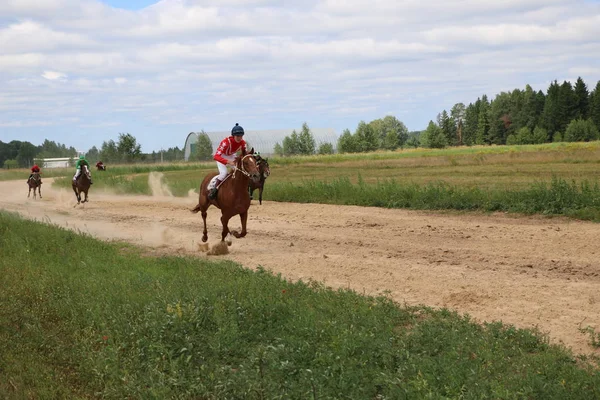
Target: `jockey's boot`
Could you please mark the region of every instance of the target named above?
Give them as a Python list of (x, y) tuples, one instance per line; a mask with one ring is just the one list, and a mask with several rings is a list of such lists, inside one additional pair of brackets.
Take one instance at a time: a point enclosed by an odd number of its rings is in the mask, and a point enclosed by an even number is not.
[(218, 190), (217, 188), (221, 182), (221, 180), (217, 179), (216, 179), (214, 187), (210, 189), (208, 196), (209, 199), (212, 200), (216, 199)]

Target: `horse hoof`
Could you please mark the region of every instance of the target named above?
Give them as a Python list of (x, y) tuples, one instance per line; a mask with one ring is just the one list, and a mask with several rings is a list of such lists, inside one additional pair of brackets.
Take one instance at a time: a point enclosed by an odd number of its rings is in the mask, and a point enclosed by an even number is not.
[(207, 235), (204, 235), (202, 238), (202, 242), (206, 242), (208, 239)]

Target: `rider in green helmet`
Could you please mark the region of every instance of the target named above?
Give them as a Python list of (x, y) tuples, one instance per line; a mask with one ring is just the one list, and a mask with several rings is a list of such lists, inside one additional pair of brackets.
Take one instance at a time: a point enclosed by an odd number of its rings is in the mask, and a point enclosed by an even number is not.
[(80, 175), (81, 173), (82, 166), (85, 165), (87, 166), (90, 179), (90, 184), (94, 184), (93, 183), (91, 179), (91, 174), (90, 165), (88, 161), (86, 159), (84, 155), (80, 155), (79, 158), (76, 163), (76, 172), (73, 178), (73, 182), (75, 182)]

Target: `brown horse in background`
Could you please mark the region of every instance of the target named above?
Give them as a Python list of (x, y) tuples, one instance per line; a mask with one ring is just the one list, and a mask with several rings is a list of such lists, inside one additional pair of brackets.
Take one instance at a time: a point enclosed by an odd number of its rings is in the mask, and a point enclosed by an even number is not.
[(259, 155), (255, 155), (260, 175), (260, 179), (259, 182), (250, 181), (248, 190), (249, 190), (250, 197), (251, 201), (253, 198), (253, 194), (254, 190), (259, 189), (259, 204), (262, 205), (262, 196), (266, 179), (270, 174), (270, 170), (267, 158), (263, 158)]
[[(210, 173), (205, 176), (200, 186), (199, 202), (197, 206), (191, 210), (193, 213), (201, 212), (204, 226), (202, 240), (204, 243), (208, 240), (206, 220), (208, 208), (213, 205), (221, 210), (222, 236), (222, 243), (231, 232), (236, 238), (245, 237), (247, 233), (246, 226), (247, 222), (248, 210), (250, 206), (250, 196), (248, 192), (248, 184), (251, 179), (255, 181), (259, 181), (259, 173), (255, 158), (252, 151), (236, 158), (236, 165), (232, 173), (231, 172), (219, 186), (216, 198), (212, 200), (208, 198), (209, 191), (207, 187), (212, 178), (219, 173)], [(231, 217), (240, 214), (242, 229), (240, 233), (236, 231), (230, 231), (228, 227), (228, 223)]]
[(88, 166), (84, 164), (81, 167), (81, 173), (76, 181), (72, 182), (72, 187), (77, 199), (79, 205), (82, 202), (81, 197), (81, 193), (85, 193), (85, 198), (82, 203), (88, 202), (88, 191), (90, 187), (91, 183), (91, 178)]
[(36, 188), (39, 195), (40, 199), (42, 198), (41, 191), (41, 177), (39, 172), (34, 172), (33, 174), (32, 172), (32, 177), (27, 182), (29, 187), (28, 198), (29, 198), (31, 194), (31, 190), (33, 189), (34, 200), (35, 198), (36, 200)]

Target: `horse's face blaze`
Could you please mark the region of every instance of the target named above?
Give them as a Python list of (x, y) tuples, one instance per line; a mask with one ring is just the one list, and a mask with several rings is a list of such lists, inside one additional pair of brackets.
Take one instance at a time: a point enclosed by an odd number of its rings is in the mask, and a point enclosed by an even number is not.
[(260, 178), (260, 174), (256, 161), (257, 160), (253, 157), (246, 157), (243, 161), (243, 167), (246, 172), (250, 175), (251, 179), (255, 182), (259, 182)]

